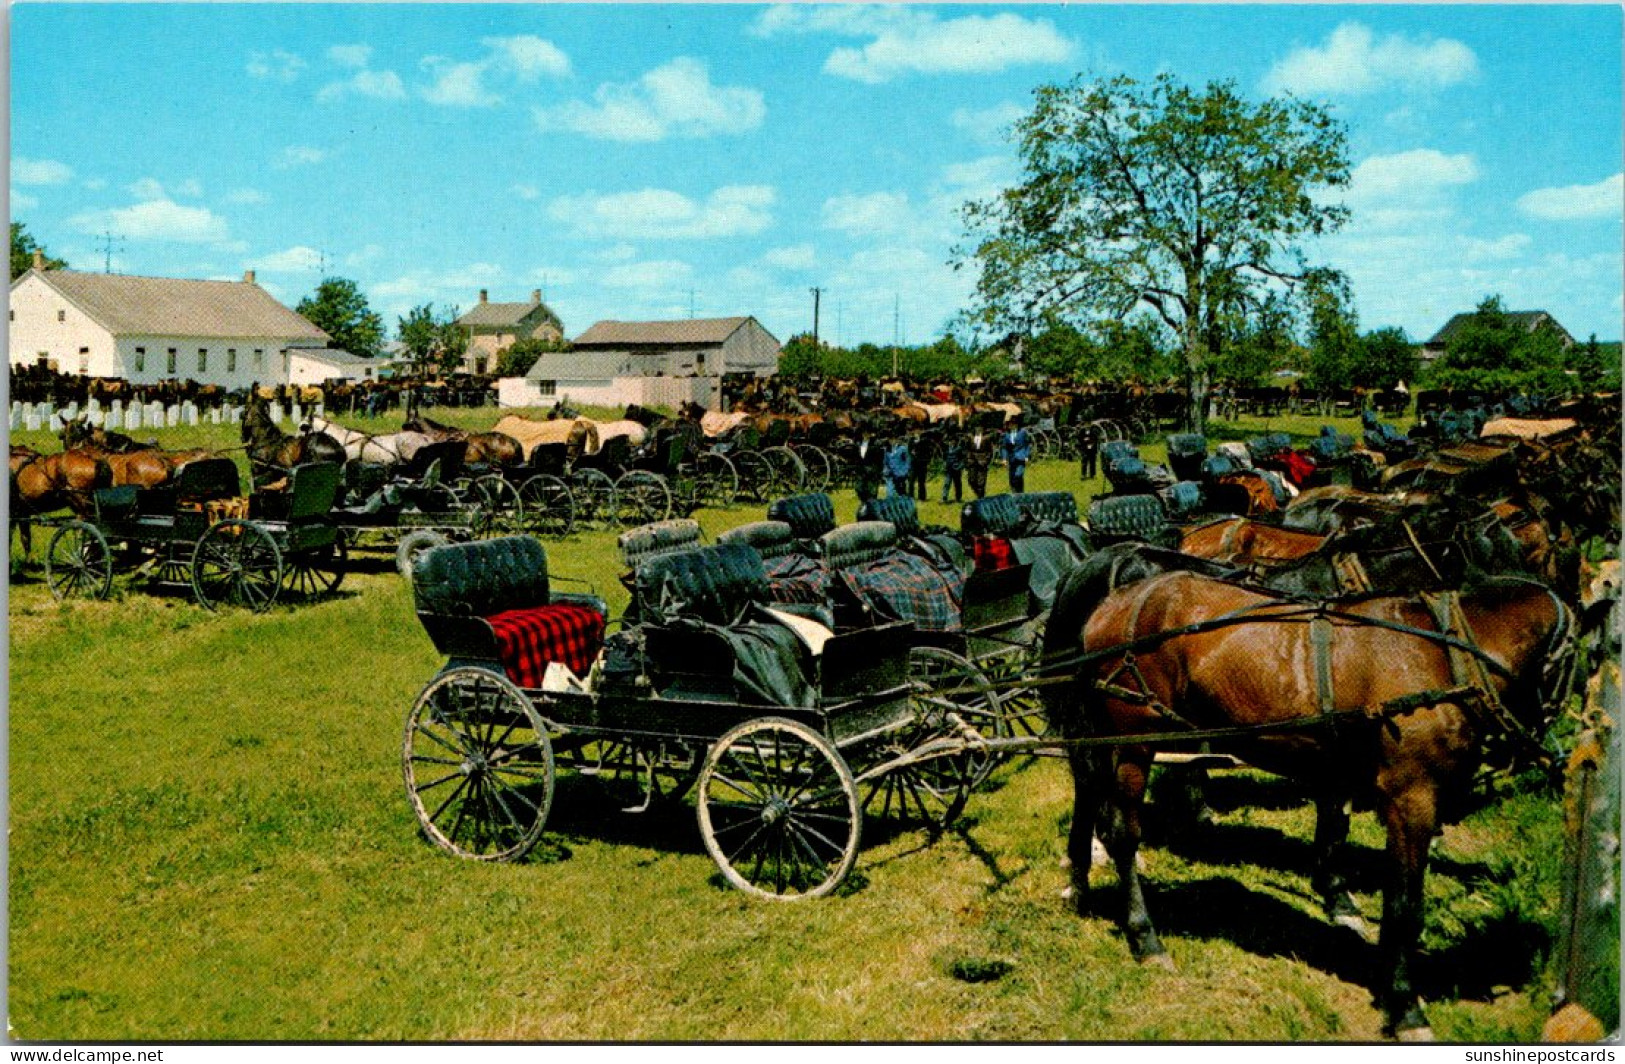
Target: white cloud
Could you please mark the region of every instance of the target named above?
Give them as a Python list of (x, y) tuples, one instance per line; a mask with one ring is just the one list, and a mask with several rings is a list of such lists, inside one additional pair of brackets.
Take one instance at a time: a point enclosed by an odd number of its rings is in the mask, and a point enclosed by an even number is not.
[(1528, 235), (1520, 233), (1512, 233), (1499, 238), (1489, 240), (1467, 237), (1462, 237), (1462, 248), (1465, 258), (1472, 262), (1497, 261), (1516, 259), (1528, 249), (1532, 242)]
[(15, 217), (15, 211), (37, 208), (41, 202), (34, 196), (18, 192), (11, 192), (9, 199), (10, 205), (13, 211), (13, 217)]
[(970, 15), (942, 20), (933, 12), (903, 7), (864, 7), (854, 6), (806, 7), (782, 5), (765, 10), (753, 26), (753, 34), (766, 37), (782, 33), (828, 33), (872, 38), (863, 46), (838, 48), (825, 60), (824, 72), (868, 83), (881, 83), (909, 73), (992, 73), (1027, 64), (1065, 62), (1073, 56), (1075, 46), (1047, 19), (1029, 19), (1016, 14)]
[(285, 147), (277, 157), (275, 165), (280, 169), (287, 169), (301, 166), (314, 165), (323, 161), (327, 158), (329, 153), (324, 149), (302, 145)]
[(714, 86), (705, 63), (689, 57), (680, 57), (648, 72), (634, 83), (602, 83), (594, 93), (594, 102), (570, 101), (556, 106), (536, 109), (534, 115), (539, 129), (575, 132), (594, 138), (628, 142), (651, 142), (673, 137), (693, 138), (743, 133), (760, 127), (766, 112), (762, 93), (752, 88)]
[(260, 257), (256, 261), (255, 268), (268, 271), (287, 272), (321, 269), (323, 258), (319, 250), (301, 245)]
[(101, 190), (107, 186), (107, 180), (100, 178), (90, 178), (81, 183), (85, 189), (95, 191)]
[(535, 82), (543, 75), (561, 77), (570, 74), (570, 62), (567, 55), (550, 42), (534, 36), (523, 35), (510, 37), (491, 37), (481, 40), (488, 52), (483, 58), (470, 61), (457, 61), (441, 56), (425, 56), (421, 65), (432, 74), (433, 81), (419, 90), (423, 98), (436, 105), (461, 107), (490, 107), (502, 102), (502, 97), (487, 87), (486, 78), (493, 74), (523, 83)]
[(715, 191), (702, 203), (674, 191), (657, 189), (602, 195), (591, 193), (556, 198), (546, 208), (550, 218), (568, 226), (579, 235), (615, 238), (659, 238), (674, 239), (752, 235), (768, 228), (773, 223), (770, 211), (777, 197), (772, 186), (726, 186)]
[(248, 73), (255, 78), (290, 82), (296, 79), (307, 63), (298, 55), (281, 50), (275, 50), (270, 52), (255, 52), (251, 54), (246, 67)]
[(516, 184), (511, 187), (510, 191), (519, 198), (523, 200), (530, 201), (539, 198), (540, 192), (535, 186), (526, 184)]
[(138, 180), (127, 187), (127, 191), (139, 200), (147, 201), (165, 199), (178, 195), (196, 198), (202, 195), (202, 185), (195, 179), (188, 179), (168, 189), (154, 178), (147, 177)]
[(10, 175), (12, 185), (56, 185), (68, 182), (73, 177), (73, 170), (65, 164), (54, 160), (32, 159), (21, 157), (14, 157), (11, 161)]
[(564, 52), (547, 40), (530, 35), (483, 38), (482, 43), (493, 51), (493, 62), (501, 64), (517, 78), (524, 81), (534, 81), (544, 74), (557, 77), (567, 76), (571, 71), (570, 60)]
[(354, 267), (363, 265), (374, 261), (382, 256), (384, 249), (378, 244), (366, 244), (361, 248), (346, 255), (343, 260), (347, 266)]
[(1409, 89), (1441, 88), (1472, 80), (1479, 74), (1476, 54), (1462, 42), (1451, 39), (1411, 39), (1396, 33), (1377, 39), (1370, 29), (1360, 23), (1348, 22), (1337, 27), (1320, 47), (1297, 47), (1269, 71), (1263, 81), (1265, 92), (1287, 91), (1302, 95), (1362, 94), (1393, 86)]
[(623, 242), (607, 246), (591, 253), (590, 257), (596, 261), (607, 263), (621, 263), (633, 261), (637, 256), (637, 250), (633, 245)]
[(356, 69), (362, 69), (368, 66), (373, 49), (370, 45), (362, 44), (338, 45), (329, 48), (326, 53), (329, 60), (339, 65)]
[(428, 302), (443, 306), (468, 306), (476, 301), (478, 289), (492, 287), (503, 278), (504, 272), (499, 265), (477, 262), (449, 270), (415, 270), (395, 278), (371, 284), (367, 291), (377, 307), (387, 320), (404, 315), (415, 306)]
[(983, 143), (1001, 143), (1016, 122), (1027, 113), (1022, 107), (1010, 101), (988, 108), (975, 110), (959, 108), (952, 113), (951, 122), (954, 127), (967, 133), (974, 139)]
[(608, 287), (645, 290), (665, 288), (687, 283), (693, 276), (693, 268), (687, 263), (677, 260), (652, 260), (612, 266), (602, 271), (598, 281)]
[(1559, 221), (1609, 218), (1618, 221), (1625, 210), (1625, 174), (1616, 174), (1595, 184), (1542, 188), (1531, 191), (1518, 199), (1517, 206), (1525, 215), (1549, 221)]
[(1430, 197), (1447, 188), (1471, 183), (1480, 176), (1474, 156), (1467, 154), (1448, 155), (1434, 149), (1416, 149), (1390, 155), (1368, 157), (1352, 169), (1346, 197), (1351, 206), (1376, 205)]
[(392, 71), (361, 70), (349, 78), (324, 85), (317, 95), (317, 99), (325, 101), (338, 99), (348, 95), (356, 95), (385, 100), (403, 100), (407, 94), (401, 78)]
[(865, 195), (845, 195), (828, 198), (823, 205), (821, 214), (823, 227), (856, 236), (897, 231), (908, 225), (909, 205), (907, 194), (879, 192)]
[(256, 189), (247, 187), (234, 190), (225, 196), (226, 202), (239, 205), (255, 205), (267, 202), (265, 194)]
[(95, 234), (110, 230), (121, 237), (182, 243), (225, 243), (229, 237), (227, 222), (206, 208), (179, 205), (168, 199), (154, 199), (127, 207), (81, 213), (70, 219), (70, 225), (82, 232)]
[(783, 269), (795, 270), (800, 269), (809, 269), (816, 265), (817, 259), (814, 247), (808, 243), (790, 246), (774, 248), (767, 251), (761, 258), (766, 264)]

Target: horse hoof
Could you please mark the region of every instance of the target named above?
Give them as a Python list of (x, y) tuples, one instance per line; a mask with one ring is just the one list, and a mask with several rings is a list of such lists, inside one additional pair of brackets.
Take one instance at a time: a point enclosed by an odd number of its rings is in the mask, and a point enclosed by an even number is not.
[(1348, 929), (1358, 935), (1368, 943), (1374, 941), (1370, 925), (1362, 916), (1355, 914), (1345, 914), (1334, 917), (1333, 922), (1336, 926)]
[(1436, 1040), (1430, 1026), (1421, 1026), (1398, 1030), (1395, 1034), (1395, 1040), (1404, 1043), (1431, 1043)]

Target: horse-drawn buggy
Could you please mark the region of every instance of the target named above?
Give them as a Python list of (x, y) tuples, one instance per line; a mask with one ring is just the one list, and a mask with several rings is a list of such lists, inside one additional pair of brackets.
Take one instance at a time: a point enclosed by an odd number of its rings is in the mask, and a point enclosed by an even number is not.
[[(731, 884), (754, 895), (778, 899), (810, 898), (834, 891), (854, 864), (865, 816), (921, 819), (939, 828), (959, 813), (977, 772), (977, 756), (956, 738), (973, 728), (962, 715), (978, 708), (966, 695), (941, 698), (910, 679), (908, 626), (896, 623), (837, 633), (773, 605), (761, 557), (745, 544), (666, 551), (641, 561), (633, 575), (635, 621), (606, 637), (607, 609), (600, 598), (553, 591), (542, 545), (526, 536), (435, 548), (416, 559), (413, 576), (417, 616), (446, 661), (409, 711), (402, 750), (406, 792), (426, 837), (446, 852), (471, 859), (509, 861), (522, 857), (542, 837), (560, 774), (602, 775), (613, 765), (636, 771), (651, 794), (662, 787), (674, 796), (692, 788), (703, 844)], [(930, 756), (944, 740), (957, 747), (945, 756)]]
[(300, 466), (291, 473), (286, 491), (242, 494), (238, 466), (228, 458), (207, 458), (185, 463), (170, 482), (150, 489), (127, 485), (96, 489), (86, 516), (57, 522), (45, 556), (46, 582), (53, 596), (104, 598), (110, 593), (115, 570), (140, 570), (156, 584), (189, 586), (200, 605), (212, 610), (226, 603), (261, 612), (270, 608), (283, 591), (304, 597), (333, 592), (342, 581), (347, 563), (345, 543), (330, 515), (339, 489), (340, 467), (329, 462)]

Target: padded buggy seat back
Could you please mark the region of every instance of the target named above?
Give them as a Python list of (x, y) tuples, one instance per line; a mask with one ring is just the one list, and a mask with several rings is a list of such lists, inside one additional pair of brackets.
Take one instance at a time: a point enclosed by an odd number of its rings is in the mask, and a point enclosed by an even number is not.
[(1242, 467), (1238, 466), (1231, 456), (1222, 453), (1210, 456), (1202, 462), (1200, 471), (1203, 478), (1209, 480), (1215, 480), (1234, 473), (1240, 471)]
[(539, 541), (529, 536), (513, 536), (434, 548), (418, 556), (413, 568), (413, 590), (417, 613), (453, 617), (483, 617), (509, 610), (542, 605), (550, 602), (546, 552)]
[(288, 498), (287, 520), (296, 521), (327, 516), (331, 512), (338, 499), (343, 469), (338, 463), (322, 462), (298, 466), (292, 471)]
[(170, 516), (178, 509), (199, 509), (206, 503), (241, 495), (239, 473), (235, 462), (227, 458), (210, 458), (191, 461), (182, 466), (167, 483), (151, 488), (139, 489), (136, 496), (136, 508), (143, 515)]
[(769, 602), (767, 580), (761, 556), (750, 546), (740, 543), (727, 543), (663, 555), (648, 560), (636, 570), (635, 587), (640, 616), (656, 623), (684, 617), (724, 626), (736, 623), (752, 603)]
[(863, 521), (833, 529), (820, 538), (820, 548), (826, 565), (831, 571), (857, 567), (883, 558), (898, 550), (898, 531), (895, 525), (882, 521)]
[(857, 515), (858, 522), (884, 522), (893, 524), (900, 538), (919, 534), (921, 529), (916, 501), (910, 496), (888, 496), (866, 500), (860, 505)]
[(964, 580), (956, 573), (944, 573), (921, 556), (899, 549), (896, 525), (872, 520), (843, 526), (823, 535), (820, 544), (828, 572), (836, 630), (870, 626), (879, 621), (907, 621), (924, 631), (946, 631), (960, 629)]
[(984, 535), (995, 536), (1008, 536), (1018, 530), (1023, 520), (1022, 511), (1014, 496), (1007, 494), (1000, 494), (985, 497), (965, 505), (962, 510), (961, 525), (963, 534), (970, 536)]
[(1203, 460), (1207, 455), (1207, 441), (1204, 435), (1193, 433), (1180, 433), (1167, 436), (1167, 453), (1168, 463), (1174, 474), (1182, 480), (1195, 480), (1200, 474), (1200, 467)]
[(1215, 454), (1227, 456), (1236, 469), (1251, 469), (1253, 464), (1251, 454), (1245, 443), (1234, 441), (1218, 444)]
[(629, 569), (635, 570), (642, 563), (654, 557), (701, 546), (702, 533), (698, 522), (691, 518), (678, 518), (649, 523), (622, 533), (617, 541), (622, 563)]
[(413, 454), (401, 467), (402, 474), (408, 479), (430, 483), (446, 482), (460, 475), (467, 447), (466, 441), (448, 440), (425, 445)]
[(1309, 448), (1315, 458), (1322, 461), (1344, 457), (1353, 450), (1353, 440), (1351, 436), (1337, 431), (1330, 426), (1323, 426), (1319, 436), (1310, 443)]
[(803, 539), (815, 539), (835, 528), (836, 522), (833, 502), (826, 493), (811, 493), (777, 499), (768, 507), (767, 519), (786, 522), (796, 537)]
[(1157, 493), (1169, 520), (1177, 522), (1186, 520), (1201, 510), (1203, 499), (1202, 484), (1192, 480), (1182, 480)]
[(765, 563), (799, 551), (799, 543), (789, 524), (783, 521), (769, 520), (748, 523), (721, 533), (718, 537), (718, 544), (743, 544), (754, 547)]
[(1018, 493), (1010, 496), (1023, 517), (1031, 521), (1040, 521), (1073, 524), (1079, 523), (1079, 512), (1075, 496), (1068, 491)]
[(1113, 461), (1130, 457), (1138, 457), (1138, 450), (1134, 444), (1126, 440), (1111, 440), (1102, 444), (1099, 451), (1099, 458), (1103, 466), (1109, 466)]
[(1169, 540), (1171, 531), (1163, 504), (1157, 496), (1143, 494), (1097, 498), (1091, 502), (1089, 513), (1089, 534), (1092, 548), (1097, 550), (1108, 544), (1128, 540), (1138, 540), (1165, 546)]

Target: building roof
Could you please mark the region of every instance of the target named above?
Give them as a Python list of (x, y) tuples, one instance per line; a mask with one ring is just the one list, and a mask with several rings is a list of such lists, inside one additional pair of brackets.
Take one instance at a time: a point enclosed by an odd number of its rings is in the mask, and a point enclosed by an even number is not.
[[(1531, 311), (1508, 311), (1503, 313), (1506, 318), (1528, 331), (1532, 331), (1543, 321), (1548, 321), (1560, 331), (1564, 336), (1568, 336), (1567, 331), (1547, 312), (1540, 310)], [(1462, 312), (1453, 316), (1424, 346), (1445, 346), (1455, 334), (1477, 312)]]
[(30, 271), (11, 286), (36, 275), (113, 335), (305, 340), (328, 341), (328, 334), (278, 301), (253, 282), (177, 279), (58, 271)]
[(374, 366), (382, 364), (387, 360), (378, 360), (355, 354), (343, 349), (325, 348), (295, 348), (292, 352), (300, 357), (311, 359), (335, 366)]
[(641, 322), (601, 321), (596, 323), (574, 341), (576, 347), (603, 346), (722, 343), (743, 325), (753, 320), (749, 316), (723, 318)]
[(598, 353), (545, 353), (535, 362), (525, 377), (532, 380), (596, 380), (611, 379), (625, 373), (624, 358), (608, 357)]
[(473, 327), (497, 327), (518, 325), (527, 317), (539, 309), (543, 311), (546, 319), (558, 322), (557, 315), (543, 303), (537, 302), (507, 303), (479, 302), (458, 318), (456, 324)]

